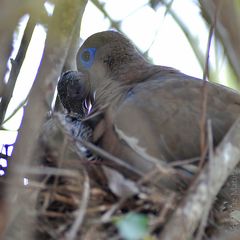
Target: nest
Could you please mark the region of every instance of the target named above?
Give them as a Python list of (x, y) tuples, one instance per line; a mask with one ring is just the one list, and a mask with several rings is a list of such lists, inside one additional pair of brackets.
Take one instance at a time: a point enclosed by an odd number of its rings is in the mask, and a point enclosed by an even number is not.
[[(120, 233), (116, 223), (116, 221), (129, 213), (137, 213), (147, 215), (148, 223), (148, 235), (149, 239), (158, 239), (161, 234), (162, 230), (187, 191), (194, 178), (184, 179), (179, 189), (164, 188), (157, 184), (160, 170), (158, 169), (139, 179), (125, 179), (123, 175), (118, 170), (108, 166), (103, 165), (102, 158), (98, 156), (97, 152), (93, 153), (91, 148), (87, 148), (91, 143), (82, 138), (84, 130), (81, 121), (67, 117), (63, 114), (58, 113), (51, 119), (46, 122), (39, 140), (39, 149), (37, 149), (37, 160), (34, 162), (41, 171), (40, 177), (32, 179), (32, 185), (41, 186), (37, 192), (35, 212), (37, 217), (34, 227), (35, 239), (64, 239), (68, 240), (75, 239), (100, 239), (124, 239)], [(221, 209), (221, 216), (218, 220), (213, 212), (223, 207), (221, 200), (216, 202), (215, 206), (212, 210), (204, 226), (204, 230), (201, 234), (201, 239), (212, 239), (222, 233), (219, 227), (219, 219), (223, 221), (221, 224), (225, 226), (229, 226), (229, 222), (223, 220), (224, 209)], [(193, 160), (192, 166), (196, 167)]]

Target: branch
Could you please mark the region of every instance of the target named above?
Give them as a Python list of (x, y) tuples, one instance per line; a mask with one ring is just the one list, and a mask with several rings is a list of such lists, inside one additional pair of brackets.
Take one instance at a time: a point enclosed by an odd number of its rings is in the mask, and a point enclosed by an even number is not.
[[(20, 207), (24, 206), (25, 201), (27, 197), (21, 194), (21, 189), (17, 188), (17, 184), (22, 183), (22, 178), (28, 175), (21, 172), (16, 173), (14, 164), (21, 165), (25, 167), (29, 166), (33, 158), (34, 149), (36, 148), (38, 136), (51, 102), (52, 101), (58, 78), (62, 70), (63, 65), (65, 61), (76, 21), (79, 19), (79, 15), (82, 16), (87, 2), (86, 0), (63, 0), (57, 2), (49, 26), (47, 38), (42, 60), (39, 71), (29, 96), (29, 100), (26, 109), (22, 125), (16, 142), (16, 146), (13, 153), (13, 160), (9, 166), (9, 180), (12, 184), (8, 191), (7, 202), (9, 203), (8, 207), (9, 215), (8, 229), (11, 229), (11, 222), (18, 213)], [(34, 207), (35, 202), (31, 202), (32, 206), (26, 206), (30, 209)], [(24, 228), (28, 228), (29, 233), (33, 229), (29, 225)], [(31, 224), (34, 226), (34, 218)], [(24, 239), (34, 239), (30, 237)], [(5, 236), (8, 237), (8, 231)], [(11, 201), (13, 199), (16, 201)]]
[(72, 38), (68, 52), (68, 54), (66, 58), (66, 60), (63, 67), (63, 71), (61, 72), (64, 72), (68, 70), (77, 70), (76, 61), (76, 54), (80, 46), (80, 30), (82, 17), (81, 19), (80, 16), (76, 23), (74, 29)]
[(202, 9), (202, 14), (205, 19), (210, 23), (214, 22), (214, 14), (217, 8), (221, 7), (216, 27), (216, 31), (226, 51), (229, 60), (236, 74), (238, 79), (240, 79), (240, 70), (239, 66), (240, 52), (239, 44), (240, 38), (240, 32), (235, 30), (240, 28), (240, 17), (239, 13), (240, 9), (236, 1), (213, 0), (209, 1), (204, 0), (200, 0), (199, 2)]
[(228, 177), (236, 167), (240, 160), (240, 117), (232, 127), (216, 150), (211, 159), (205, 166), (189, 190), (188, 194), (172, 215), (170, 220), (165, 227), (161, 235), (162, 239), (183, 240), (190, 239), (197, 228), (205, 212), (204, 211), (206, 205), (210, 204), (212, 205), (216, 196)]
[(12, 0), (10, 1), (1, 1), (0, 16), (0, 70), (0, 97), (3, 94), (5, 85), (4, 80), (5, 75), (8, 69), (7, 67), (7, 63), (11, 54), (13, 46), (12, 47), (13, 41), (13, 34), (16, 28), (18, 22), (21, 16), (23, 16), (26, 12), (26, 5), (25, 1)]
[(5, 84), (1, 102), (0, 103), (0, 126), (2, 125), (5, 117), (5, 115), (9, 102), (11, 99), (15, 85), (17, 78), (24, 60), (33, 32), (34, 28), (35, 28), (36, 22), (32, 17), (30, 17), (26, 26), (23, 37), (22, 38), (19, 50), (15, 59), (16, 60), (12, 60), (12, 66), (8, 82)]
[[(76, 23), (74, 29), (72, 38), (68, 52), (65, 62), (63, 66), (62, 73), (69, 70), (77, 70), (76, 61), (76, 54), (79, 48), (80, 44), (80, 30), (82, 18), (80, 15), (79, 18)], [(59, 97), (57, 97), (54, 106), (54, 111), (62, 111), (62, 105), (60, 100)]]
[(73, 224), (69, 230), (66, 234), (68, 240), (72, 240), (77, 239), (77, 234), (83, 222), (86, 212), (90, 196), (90, 180), (87, 172), (84, 169), (84, 183), (83, 190), (82, 199), (80, 202), (79, 208), (76, 213), (77, 213), (77, 216)]
[(206, 118), (207, 112), (208, 93), (207, 82), (207, 78), (209, 78), (209, 60), (210, 56), (209, 56), (211, 45), (213, 35), (216, 24), (218, 10), (215, 13), (215, 20), (210, 28), (209, 33), (207, 47), (205, 63), (203, 75), (202, 97), (201, 110), (200, 129), (200, 143), (201, 157), (199, 166), (202, 167), (205, 159), (205, 153), (207, 149), (206, 142), (205, 129), (206, 131), (206, 124), (207, 116)]
[(118, 21), (113, 20), (106, 10), (105, 11), (104, 4), (102, 3), (98, 0), (92, 0), (92, 2), (103, 14), (110, 22), (112, 28), (114, 28), (119, 31), (121, 32), (120, 26), (120, 22)]

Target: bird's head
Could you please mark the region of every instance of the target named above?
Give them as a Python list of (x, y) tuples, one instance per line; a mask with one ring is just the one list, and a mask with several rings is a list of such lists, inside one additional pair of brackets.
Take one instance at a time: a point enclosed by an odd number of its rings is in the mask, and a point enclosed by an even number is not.
[(118, 32), (114, 31), (104, 31), (91, 35), (83, 44), (79, 50), (77, 56), (77, 63), (78, 71), (82, 72), (86, 72), (89, 74), (89, 78), (94, 87), (98, 88), (99, 84), (102, 84), (102, 81), (110, 80), (121, 81), (127, 82), (132, 79), (133, 73), (136, 75), (136, 72), (134, 68), (139, 68), (143, 63), (146, 64), (146, 62), (143, 57), (129, 39), (128, 39), (122, 34)]
[(86, 115), (87, 111), (88, 111), (87, 106), (88, 106), (90, 101), (91, 101), (90, 89), (90, 85), (89, 80), (87, 75), (80, 72), (74, 71), (68, 71), (64, 73), (63, 73), (59, 80), (57, 87), (60, 100), (63, 106), (69, 113), (71, 112), (80, 114), (82, 116)]

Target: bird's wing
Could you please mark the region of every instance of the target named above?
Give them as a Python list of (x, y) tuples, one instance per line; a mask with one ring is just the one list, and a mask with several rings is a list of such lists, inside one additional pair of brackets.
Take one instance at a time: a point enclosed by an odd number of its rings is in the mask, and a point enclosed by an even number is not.
[[(190, 78), (186, 79), (173, 78), (167, 80), (159, 81), (159, 79), (153, 80), (139, 84), (129, 92), (126, 98), (116, 111), (113, 118), (113, 123), (115, 131), (119, 139), (130, 148), (145, 158), (150, 160), (159, 159), (166, 161), (191, 158), (199, 155), (199, 145), (200, 135), (199, 124), (202, 112), (201, 108), (202, 104), (202, 81)], [(218, 85), (207, 83), (208, 97), (207, 116), (212, 122), (215, 143), (218, 143), (233, 123), (240, 113), (240, 96), (229, 89)]]

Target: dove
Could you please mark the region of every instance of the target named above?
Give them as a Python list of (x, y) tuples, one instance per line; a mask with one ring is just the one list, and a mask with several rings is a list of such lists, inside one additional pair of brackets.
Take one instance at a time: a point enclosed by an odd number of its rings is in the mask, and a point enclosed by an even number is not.
[[(122, 34), (116, 31), (103, 31), (92, 35), (83, 43), (78, 52), (76, 58), (78, 71), (87, 76), (90, 87), (89, 95), (93, 98), (91, 112), (86, 119), (90, 119), (98, 113), (104, 113), (103, 118), (95, 127), (94, 131), (102, 133), (95, 134), (95, 142), (103, 149), (134, 167), (144, 174), (154, 170), (158, 162), (165, 163), (171, 163), (175, 161), (199, 157), (201, 153), (200, 148), (200, 121), (202, 114), (203, 88), (203, 80), (189, 76), (173, 68), (155, 65), (147, 61), (130, 40)], [(207, 100), (206, 119), (211, 120), (214, 145), (216, 146), (222, 139), (231, 126), (238, 117), (240, 112), (240, 96), (238, 92), (218, 84), (206, 82)], [(98, 130), (104, 126), (104, 130)]]

